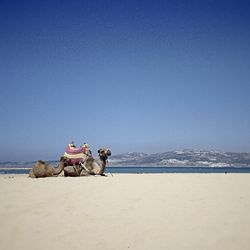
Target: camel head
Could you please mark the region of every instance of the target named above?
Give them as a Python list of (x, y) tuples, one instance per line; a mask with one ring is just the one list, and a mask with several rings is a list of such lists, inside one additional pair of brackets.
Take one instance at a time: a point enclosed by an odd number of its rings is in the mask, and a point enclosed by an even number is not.
[(111, 151), (109, 149), (103, 148), (101, 149), (99, 149), (98, 152), (100, 159), (105, 160), (110, 156), (111, 156)]

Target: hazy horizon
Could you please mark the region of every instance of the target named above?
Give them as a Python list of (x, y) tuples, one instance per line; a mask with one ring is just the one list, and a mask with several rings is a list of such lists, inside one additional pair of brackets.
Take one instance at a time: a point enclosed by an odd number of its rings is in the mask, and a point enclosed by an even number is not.
[(250, 3), (242, 0), (168, 1), (159, 0), (153, 1), (79, 1), (15, 1), (0, 1), (0, 74), (1, 89), (0, 96), (0, 140), (0, 161), (15, 160), (57, 159), (64, 151), (67, 144), (73, 140), (79, 145), (85, 142), (89, 143), (95, 153), (101, 147), (109, 147), (114, 155), (124, 152), (161, 152), (186, 148), (197, 149), (212, 149), (220, 151), (250, 152)]
[[(188, 148), (184, 148), (182, 149), (177, 149), (158, 151), (147, 151), (149, 152), (143, 151), (130, 151), (118, 152), (112, 153), (111, 158), (114, 156), (130, 154), (147, 154), (145, 155), (161, 154), (170, 152), (187, 151), (193, 151), (210, 152), (227, 153), (245, 153), (250, 154), (250, 151), (225, 151), (214, 149), (208, 149)], [(49, 158), (44, 155), (42, 151), (41, 154), (43, 158), (35, 157), (20, 158), (20, 159), (13, 160), (13, 157), (12, 159), (8, 159), (2, 160), (0, 158), (0, 163), (7, 162), (34, 162), (38, 160), (53, 161), (59, 161), (60, 157), (64, 154), (64, 150), (62, 150), (60, 154), (54, 156), (56, 157), (52, 158)], [(94, 150), (92, 153), (95, 158), (98, 158), (98, 153)]]

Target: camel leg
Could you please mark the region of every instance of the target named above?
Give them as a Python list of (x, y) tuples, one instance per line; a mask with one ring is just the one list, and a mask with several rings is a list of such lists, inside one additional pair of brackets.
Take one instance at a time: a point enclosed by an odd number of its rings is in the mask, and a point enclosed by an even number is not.
[(80, 176), (90, 176), (91, 174), (84, 169), (83, 168), (80, 174)]

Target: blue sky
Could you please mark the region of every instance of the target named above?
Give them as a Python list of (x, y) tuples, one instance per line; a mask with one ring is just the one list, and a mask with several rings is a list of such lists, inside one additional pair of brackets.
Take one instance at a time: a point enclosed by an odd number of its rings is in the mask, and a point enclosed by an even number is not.
[(246, 1), (156, 1), (48, 1), (0, 1), (0, 81), (1, 85), (0, 100), (0, 139), (0, 161), (15, 160), (56, 159), (62, 154), (67, 143), (73, 140), (79, 145), (84, 142), (88, 142), (94, 151), (103, 146), (110, 148), (114, 154), (131, 151), (151, 153), (185, 148), (206, 149), (215, 149), (223, 151), (250, 151), (250, 3)]

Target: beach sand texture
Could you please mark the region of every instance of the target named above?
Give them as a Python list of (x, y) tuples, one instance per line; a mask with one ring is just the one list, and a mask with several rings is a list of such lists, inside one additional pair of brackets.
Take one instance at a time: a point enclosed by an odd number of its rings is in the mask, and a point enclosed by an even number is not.
[(24, 175), (0, 175), (0, 250), (15, 250), (58, 249), (62, 250), (77, 249), (95, 250), (128, 249), (163, 249), (174, 250), (185, 249), (200, 250), (208, 249), (233, 250), (250, 249), (250, 174), (116, 174), (106, 177), (51, 178), (37, 179), (31, 179)]

